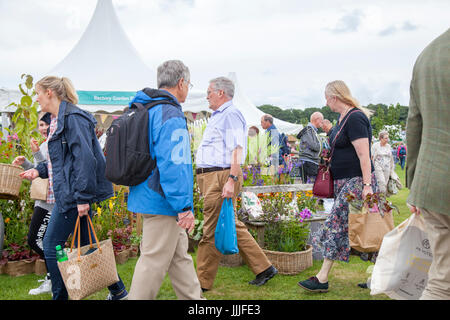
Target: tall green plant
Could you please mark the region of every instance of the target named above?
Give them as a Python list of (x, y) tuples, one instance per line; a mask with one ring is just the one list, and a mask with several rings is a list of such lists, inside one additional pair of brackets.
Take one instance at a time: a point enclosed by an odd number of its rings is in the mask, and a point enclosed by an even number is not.
[(8, 106), (14, 106), (17, 108), (12, 118), (12, 128), (7, 129), (7, 130), (11, 136), (15, 133), (19, 137), (19, 142), (17, 146), (18, 150), (23, 155), (30, 159), (32, 158), (32, 152), (29, 141), (31, 137), (37, 139), (41, 138), (37, 130), (38, 116), (37, 108), (38, 110), (38, 102), (32, 100), (36, 96), (36, 92), (34, 89), (33, 78), (31, 75), (23, 74), (20, 78), (25, 81), (19, 85), (19, 89), (22, 95), (20, 102), (13, 102)]

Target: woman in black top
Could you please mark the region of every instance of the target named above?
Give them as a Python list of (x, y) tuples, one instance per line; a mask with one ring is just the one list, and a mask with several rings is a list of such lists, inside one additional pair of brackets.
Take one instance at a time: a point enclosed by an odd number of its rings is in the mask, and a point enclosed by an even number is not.
[(324, 261), (321, 269), (317, 275), (297, 284), (308, 291), (328, 292), (328, 275), (335, 260), (349, 262), (350, 248), (348, 236), (348, 219), (349, 205), (346, 198), (346, 193), (351, 192), (360, 198), (377, 191), (377, 186), (370, 154), (372, 135), (372, 130), (369, 119), (370, 111), (359, 106), (358, 101), (352, 97), (351, 92), (343, 81), (338, 80), (330, 83), (326, 86), (325, 93), (327, 104), (331, 110), (340, 114), (338, 122), (330, 136), (330, 144), (334, 149), (331, 159), (331, 170), (334, 181), (335, 202), (330, 214), (319, 231), (313, 235), (313, 245), (321, 248)]

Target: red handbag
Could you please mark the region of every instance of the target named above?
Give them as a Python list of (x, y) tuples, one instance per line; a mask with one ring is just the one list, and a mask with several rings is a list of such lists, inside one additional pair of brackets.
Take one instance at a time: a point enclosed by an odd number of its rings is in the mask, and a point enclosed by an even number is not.
[(319, 165), (318, 172), (315, 182), (313, 186), (313, 195), (317, 197), (324, 198), (334, 198), (334, 182), (328, 165)]
[(339, 131), (334, 138), (330, 155), (330, 160), (327, 164), (323, 165), (319, 165), (318, 172), (315, 182), (313, 186), (313, 195), (317, 197), (324, 198), (334, 198), (334, 181), (331, 172), (330, 167), (332, 156), (337, 138), (344, 127), (347, 121), (351, 114), (360, 110), (356, 109), (351, 112), (345, 120), (341, 127)]

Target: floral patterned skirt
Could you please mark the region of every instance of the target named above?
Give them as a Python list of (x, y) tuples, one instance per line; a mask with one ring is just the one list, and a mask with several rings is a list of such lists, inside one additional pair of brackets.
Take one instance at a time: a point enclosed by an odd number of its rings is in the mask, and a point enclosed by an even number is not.
[[(363, 182), (362, 177), (354, 177), (334, 180), (334, 195), (335, 201), (333, 206), (329, 215), (319, 230), (311, 236), (314, 249), (320, 251), (324, 258), (348, 262), (349, 261), (350, 249), (348, 234), (348, 221), (349, 205), (346, 199), (346, 194), (352, 191), (360, 200), (362, 197)], [(373, 192), (378, 192), (378, 188), (374, 172), (372, 174), (372, 188)]]

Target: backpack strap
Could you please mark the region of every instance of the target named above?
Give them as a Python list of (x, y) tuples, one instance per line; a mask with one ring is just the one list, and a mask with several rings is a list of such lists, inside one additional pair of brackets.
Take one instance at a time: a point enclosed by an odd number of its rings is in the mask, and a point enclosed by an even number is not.
[(134, 105), (137, 109), (145, 109), (149, 110), (154, 107), (161, 104), (168, 104), (172, 105), (176, 107), (179, 107), (179, 105), (172, 101), (168, 100), (156, 100), (143, 105), (143, 104), (138, 102), (134, 102), (130, 107), (130, 109), (132, 109)]

